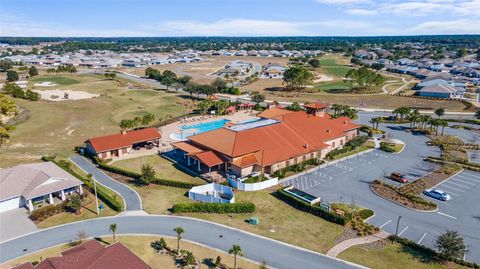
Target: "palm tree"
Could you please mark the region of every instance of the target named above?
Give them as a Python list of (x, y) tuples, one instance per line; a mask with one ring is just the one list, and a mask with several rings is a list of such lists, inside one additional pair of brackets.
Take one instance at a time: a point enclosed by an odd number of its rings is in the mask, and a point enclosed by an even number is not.
[(339, 104), (332, 104), (331, 108), (333, 111), (334, 112), (333, 117), (337, 117), (337, 114), (342, 110), (343, 106)]
[(418, 110), (414, 110), (412, 113), (411, 112), (408, 118), (411, 122), (410, 125), (411, 123), (411, 128), (415, 128), (415, 124), (420, 120), (420, 116)]
[(184, 229), (181, 227), (177, 227), (173, 229), (175, 230), (173, 231), (175, 231), (177, 235), (176, 234), (177, 242), (177, 254), (180, 253), (180, 241), (182, 238), (182, 234), (184, 233)]
[(116, 236), (115, 236), (117, 228), (117, 224), (113, 223), (114, 224), (110, 224), (109, 229), (112, 233), (113, 239), (115, 243), (116, 241)]
[(440, 121), (439, 119), (439, 124), (442, 128), (441, 134), (443, 137), (444, 132), (444, 128), (448, 126), (448, 122), (445, 120), (441, 119)]
[[(474, 115), (474, 120), (477, 119), (477, 120), (480, 119), (480, 108), (477, 108), (477, 109)], [(474, 121), (472, 121), (472, 126), (471, 126), (473, 129)]]
[(434, 114), (435, 114), (439, 117), (437, 118), (441, 118), (445, 113), (445, 109), (443, 108), (437, 108), (436, 110), (435, 108)]
[(243, 256), (243, 254), (240, 246), (234, 244), (230, 250), (229, 249), (229, 254), (233, 254), (234, 256), (234, 269), (237, 269), (237, 256)]

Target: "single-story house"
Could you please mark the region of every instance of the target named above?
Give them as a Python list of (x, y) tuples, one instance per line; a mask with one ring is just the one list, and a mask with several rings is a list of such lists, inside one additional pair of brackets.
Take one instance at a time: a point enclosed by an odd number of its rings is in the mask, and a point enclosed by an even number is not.
[(427, 97), (444, 98), (452, 98), (456, 96), (457, 94), (457, 89), (454, 87), (450, 85), (446, 84), (435, 84), (437, 85), (428, 86), (424, 87), (417, 91), (417, 95)]
[(35, 204), (45, 202), (53, 204), (57, 201), (64, 201), (70, 195), (74, 193), (83, 193), (82, 182), (52, 162), (44, 162), (40, 163), (24, 164), (0, 170), (0, 212), (2, 212), (18, 208), (26, 207), (32, 212)]
[(134, 146), (142, 146), (151, 143), (156, 146), (158, 146), (161, 135), (156, 128), (147, 128), (127, 132), (123, 131), (120, 133), (89, 138), (85, 143), (87, 153), (102, 159), (106, 159), (118, 157), (122, 157), (123, 155), (127, 154), (133, 150)]
[(283, 65), (275, 63), (268, 63), (268, 64), (264, 66), (263, 71), (264, 76), (271, 78), (278, 78), (282, 77), (284, 73), (286, 68)]
[(139, 269), (150, 269), (152, 268), (148, 265), (121, 243), (116, 243), (105, 247), (96, 240), (89, 240), (89, 241), (74, 247), (68, 249), (62, 252), (60, 257), (49, 257), (41, 261), (35, 266), (29, 262), (21, 264), (11, 269), (83, 269), (87, 268), (116, 269), (128, 269), (132, 268)]
[(327, 113), (309, 114), (304, 111), (291, 111), (273, 108), (260, 113), (261, 120), (229, 126), (191, 136), (185, 141), (174, 143), (175, 152), (180, 151), (183, 158), (188, 159), (188, 165), (194, 165), (196, 170), (201, 171), (203, 167), (208, 167), (208, 173), (212, 170), (224, 171), (228, 174), (241, 178), (256, 172), (271, 174), (286, 167), (294, 165), (312, 159), (322, 159), (330, 151), (344, 146), (350, 140), (357, 136), (359, 126), (346, 117), (332, 118)]

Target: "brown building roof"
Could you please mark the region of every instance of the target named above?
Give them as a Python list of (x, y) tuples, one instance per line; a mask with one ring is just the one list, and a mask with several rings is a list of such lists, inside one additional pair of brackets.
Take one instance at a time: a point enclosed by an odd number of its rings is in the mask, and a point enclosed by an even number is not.
[(152, 269), (148, 265), (139, 258), (123, 245), (118, 243), (105, 247), (95, 240), (90, 240), (90, 241), (75, 247), (69, 249), (61, 253), (62, 257), (54, 257), (45, 259), (35, 267), (16, 267), (12, 269), (26, 269), (30, 268), (41, 269), (122, 269), (129, 269), (133, 268), (138, 269)]
[(116, 149), (125, 148), (137, 143), (141, 143), (162, 138), (160, 134), (156, 128), (147, 128), (138, 130), (131, 131), (124, 133), (120, 133), (103, 136), (93, 137), (86, 141), (90, 143), (97, 153)]
[(256, 157), (255, 158), (255, 154), (252, 154), (248, 155), (238, 158), (231, 163), (241, 168), (248, 167), (259, 163)]
[(285, 109), (275, 108), (271, 108), (269, 109), (265, 110), (259, 114), (259, 117), (266, 118), (273, 118), (287, 114), (289, 114), (293, 112)]
[(317, 109), (324, 109), (328, 107), (328, 104), (316, 102), (312, 103), (304, 104), (305, 109), (306, 108)]
[[(304, 111), (294, 112), (289, 111), (289, 113), (277, 114), (278, 115), (275, 119), (282, 120), (271, 124), (259, 127), (237, 131), (227, 128), (222, 128), (188, 137), (190, 140), (199, 145), (214, 150), (232, 158), (240, 157), (248, 154), (257, 153), (256, 157), (262, 166), (268, 165), (319, 150), (328, 146), (325, 142), (344, 136), (346, 131), (359, 128), (359, 126), (346, 117), (332, 119), (329, 117), (316, 117), (308, 115)], [(281, 109), (274, 109), (273, 113), (267, 111), (263, 114), (274, 115)]]
[(203, 163), (209, 167), (216, 166), (214, 165), (219, 165), (225, 162), (225, 160), (218, 154), (214, 152), (210, 151), (203, 151), (205, 152), (198, 153), (194, 155), (197, 158)]

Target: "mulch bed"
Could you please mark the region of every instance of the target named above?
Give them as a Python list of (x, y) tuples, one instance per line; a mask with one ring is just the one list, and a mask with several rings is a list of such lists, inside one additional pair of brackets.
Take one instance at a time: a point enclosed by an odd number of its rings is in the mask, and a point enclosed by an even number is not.
[(357, 232), (352, 229), (349, 227), (344, 227), (342, 234), (341, 234), (335, 238), (335, 243), (338, 244), (346, 240), (352, 239), (354, 238), (358, 238)]
[(370, 185), (373, 191), (378, 195), (388, 200), (390, 200), (396, 202), (405, 206), (406, 207), (421, 210), (432, 210), (436, 208), (434, 207), (423, 204), (417, 203), (406, 197), (401, 195), (400, 193), (393, 189), (389, 186), (384, 184), (373, 182)]

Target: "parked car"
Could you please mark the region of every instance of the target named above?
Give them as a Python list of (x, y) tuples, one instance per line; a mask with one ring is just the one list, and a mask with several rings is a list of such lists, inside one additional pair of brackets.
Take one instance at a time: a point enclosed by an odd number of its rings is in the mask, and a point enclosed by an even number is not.
[(398, 182), (403, 183), (408, 183), (409, 181), (407, 177), (403, 174), (397, 172), (393, 172), (392, 174), (391, 172), (390, 179), (391, 179)]
[(450, 195), (445, 192), (441, 190), (435, 189), (428, 189), (423, 192), (426, 196), (429, 196), (436, 199), (443, 201), (447, 201), (451, 199)]
[(153, 149), (154, 148), (154, 144), (152, 143), (147, 143), (145, 146), (145, 148), (149, 149)]

